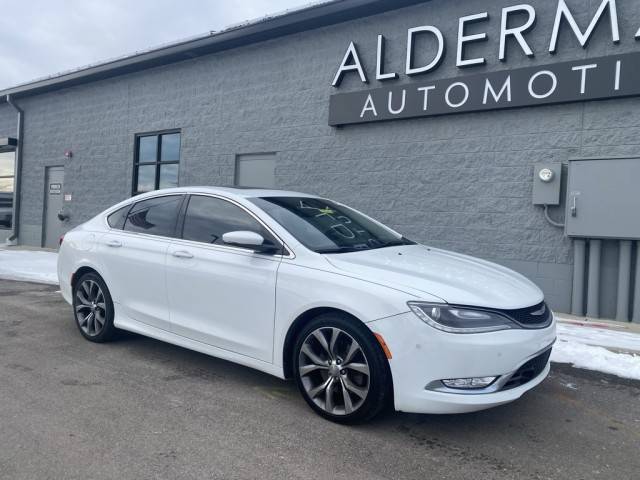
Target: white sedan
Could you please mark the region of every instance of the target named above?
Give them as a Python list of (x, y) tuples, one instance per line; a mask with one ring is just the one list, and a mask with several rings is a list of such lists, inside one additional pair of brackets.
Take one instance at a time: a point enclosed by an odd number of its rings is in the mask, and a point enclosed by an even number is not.
[(371, 218), (338, 202), (305, 194), (273, 190), (193, 187), (157, 191), (125, 200), (68, 232), (61, 240), (58, 268), (62, 296), (71, 304), (79, 331), (89, 341), (106, 342), (121, 328), (257, 369), (281, 378), (294, 378), (305, 401), (319, 414), (334, 421), (347, 423), (370, 419), (390, 404), (398, 411), (422, 413), (452, 413), (476, 411), (513, 401), (542, 381), (549, 373), (549, 357), (555, 337), (555, 322), (539, 288), (518, 273), (483, 260), (417, 244)]

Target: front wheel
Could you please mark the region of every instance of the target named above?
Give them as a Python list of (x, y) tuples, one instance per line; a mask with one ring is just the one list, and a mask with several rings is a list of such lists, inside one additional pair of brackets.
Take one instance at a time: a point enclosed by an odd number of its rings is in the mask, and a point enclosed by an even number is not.
[(391, 375), (387, 360), (381, 348), (371, 331), (356, 319), (343, 315), (331, 313), (321, 315), (308, 323), (299, 335), (294, 350), (294, 374), (297, 385), (307, 403), (320, 415), (330, 420), (341, 423), (357, 423), (372, 419), (387, 405), (391, 397)]

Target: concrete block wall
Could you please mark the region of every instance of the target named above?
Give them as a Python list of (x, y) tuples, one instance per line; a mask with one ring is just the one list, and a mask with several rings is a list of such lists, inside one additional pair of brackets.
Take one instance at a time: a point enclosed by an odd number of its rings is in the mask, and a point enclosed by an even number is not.
[[(125, 76), (19, 100), (25, 111), (25, 160), (21, 242), (39, 245), (42, 234), (44, 166), (65, 165), (65, 191), (74, 195), (68, 206), (72, 227), (131, 194), (134, 134), (178, 127), (182, 132), (180, 184), (232, 185), (236, 154), (277, 151), (277, 187), (326, 195), (359, 208), (418, 241), (497, 261), (521, 272), (539, 284), (554, 308), (567, 312), (570, 305), (572, 246), (561, 230), (546, 223), (541, 210), (531, 205), (533, 165), (540, 162), (566, 162), (569, 158), (585, 156), (636, 155), (640, 141), (640, 99), (630, 99), (469, 114), (334, 128), (327, 126), (329, 97), (335, 90), (329, 85), (350, 41), (356, 41), (370, 76), (374, 75), (377, 33), (387, 36), (388, 71), (403, 71), (407, 28), (429, 23), (441, 28), (448, 42), (448, 52), (441, 68), (425, 77), (425, 81), (490, 71), (626, 52), (636, 50), (634, 18), (640, 18), (640, 2), (618, 1), (622, 42), (612, 45), (607, 21), (601, 23), (586, 50), (582, 50), (568, 28), (562, 28), (559, 53), (552, 57), (547, 51), (557, 2), (532, 0), (539, 16), (535, 31), (527, 36), (537, 56), (529, 60), (515, 48), (505, 65), (497, 61), (500, 9), (511, 4), (503, 0), (468, 0), (457, 2), (435, 0), (419, 5)], [(458, 17), (488, 10), (491, 21), (481, 24), (480, 31), (488, 31), (489, 42), (468, 47), (467, 56), (485, 55), (488, 64), (461, 71), (455, 67), (455, 43)], [(589, 0), (567, 0), (583, 28), (588, 23), (599, 3)], [(339, 91), (375, 88), (379, 84), (362, 85), (355, 75), (348, 75)], [(563, 209), (552, 209), (552, 215), (561, 220)], [(71, 160), (62, 155), (66, 149), (74, 151)]]
[(0, 105), (0, 137), (16, 137), (17, 120), (17, 116), (14, 110), (10, 106), (5, 103), (5, 104)]

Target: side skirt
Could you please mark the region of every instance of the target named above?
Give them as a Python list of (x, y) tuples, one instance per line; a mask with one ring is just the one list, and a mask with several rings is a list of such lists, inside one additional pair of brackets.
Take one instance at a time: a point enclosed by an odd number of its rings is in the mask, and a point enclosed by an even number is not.
[(210, 345), (201, 342), (177, 335), (171, 332), (148, 325), (130, 318), (119, 312), (116, 304), (116, 311), (114, 319), (114, 326), (120, 329), (129, 331), (188, 349), (255, 369), (280, 378), (284, 379), (284, 372), (282, 367)]

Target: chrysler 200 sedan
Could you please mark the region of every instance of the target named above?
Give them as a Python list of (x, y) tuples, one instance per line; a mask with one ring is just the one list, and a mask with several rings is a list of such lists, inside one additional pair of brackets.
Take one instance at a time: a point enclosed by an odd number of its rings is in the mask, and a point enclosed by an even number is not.
[(305, 401), (319, 414), (333, 421), (348, 423), (369, 420), (389, 404), (399, 411), (422, 413), (454, 413), (480, 410), (513, 401), (540, 383), (549, 374), (549, 359), (555, 336), (555, 322), (539, 288), (522, 276), (506, 268), (482, 260), (418, 244), (364, 214), (335, 201), (299, 193), (272, 190), (194, 187), (155, 191), (123, 201), (72, 230), (61, 239), (58, 268), (62, 296), (73, 306), (73, 317), (82, 336), (95, 343), (112, 339), (120, 328), (238, 363), (279, 377), (294, 379)]

